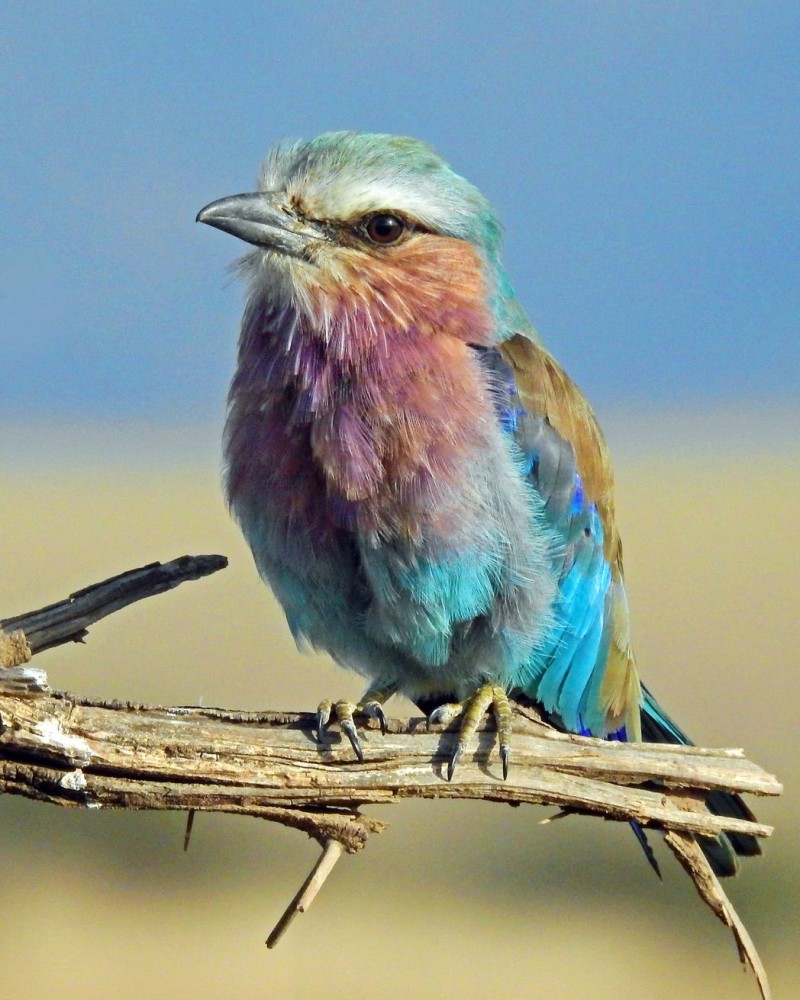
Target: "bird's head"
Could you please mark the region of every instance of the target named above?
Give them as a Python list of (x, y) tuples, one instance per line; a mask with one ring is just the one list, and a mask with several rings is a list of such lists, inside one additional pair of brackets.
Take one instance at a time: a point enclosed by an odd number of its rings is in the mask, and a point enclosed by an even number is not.
[(329, 318), (342, 309), (371, 311), (396, 324), (418, 323), (420, 315), (431, 315), (435, 305), (450, 303), (451, 310), (467, 308), (467, 300), (481, 300), (487, 318), (478, 340), (502, 339), (516, 308), (499, 258), (500, 226), (489, 203), (474, 186), (453, 171), (428, 145), (410, 138), (379, 134), (328, 132), (312, 140), (275, 146), (263, 166), (258, 191), (220, 199), (202, 209), (196, 219), (239, 237), (257, 248), (243, 259), (242, 268), (252, 281), (255, 295), (279, 306), (290, 304), (312, 318)]

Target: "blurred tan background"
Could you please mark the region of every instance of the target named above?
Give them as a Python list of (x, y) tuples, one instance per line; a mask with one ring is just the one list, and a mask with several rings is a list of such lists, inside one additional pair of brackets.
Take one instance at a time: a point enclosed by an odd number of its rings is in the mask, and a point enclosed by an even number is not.
[[(666, 880), (658, 884), (626, 826), (576, 818), (542, 828), (546, 810), (451, 803), (406, 803), (379, 814), (392, 825), (359, 856), (344, 859), (308, 914), (300, 917), (276, 952), (267, 952), (262, 941), (307, 873), (318, 849), (303, 836), (250, 819), (200, 815), (188, 854), (181, 853), (184, 815), (67, 811), (8, 797), (0, 802), (4, 847), (3, 883), (2, 994), (7, 1000), (92, 998), (348, 997), (368, 991), (378, 996), (605, 998), (755, 998), (755, 980), (741, 973), (732, 939), (703, 906), (663, 845), (655, 843)], [(645, 679), (683, 726), (706, 745), (737, 745), (787, 783), (783, 799), (756, 802), (760, 818), (778, 827), (762, 858), (748, 864), (729, 892), (760, 949), (778, 998), (799, 997), (797, 797), (797, 618), (800, 469), (788, 442), (795, 415), (784, 411), (754, 422), (741, 413), (610, 420), (637, 648)], [(38, 658), (54, 686), (89, 695), (246, 708), (311, 709), (324, 696), (359, 693), (359, 681), (320, 657), (300, 656), (224, 507), (218, 484), (217, 430), (123, 426), (4, 428), (1, 448), (5, 527), (0, 540), (0, 617), (29, 610), (121, 570), (186, 553), (221, 552), (230, 557), (229, 570), (127, 610), (92, 628), (86, 645), (52, 650)], [(689, 420), (702, 431), (692, 455), (671, 447)], [(412, 711), (401, 701), (393, 714)]]

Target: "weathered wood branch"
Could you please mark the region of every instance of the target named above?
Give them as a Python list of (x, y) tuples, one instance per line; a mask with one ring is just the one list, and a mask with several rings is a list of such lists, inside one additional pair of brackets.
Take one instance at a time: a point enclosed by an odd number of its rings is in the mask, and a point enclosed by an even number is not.
[[(338, 732), (329, 732), (329, 741), (322, 749), (313, 736), (314, 715), (294, 713), (230, 713), (215, 709), (180, 707), (169, 708), (90, 701), (62, 693), (7, 691), (0, 681), (0, 715), (6, 728), (0, 739), (1, 789), (63, 805), (236, 812), (271, 818), (277, 809), (311, 816), (303, 826), (323, 837), (329, 835), (328, 810), (339, 820), (343, 810), (354, 816), (360, 808), (411, 797), (477, 799), (514, 803), (538, 803), (710, 837), (726, 830), (766, 837), (773, 831), (765, 824), (710, 814), (699, 801), (690, 808), (675, 803), (685, 789), (720, 789), (766, 795), (779, 793), (779, 783), (735, 750), (712, 751), (641, 744), (617, 744), (559, 733), (518, 713), (515, 718), (513, 769), (507, 781), (500, 780), (500, 763), (492, 758), (494, 732), (484, 727), (472, 759), (467, 755), (451, 783), (443, 778), (457, 735), (453, 732), (427, 732), (423, 719), (389, 721), (385, 736), (371, 722), (363, 740), (365, 760), (359, 764)], [(344, 836), (345, 847), (352, 852), (363, 846), (363, 836)], [(659, 782), (657, 791), (642, 786), (647, 782)]]
[[(742, 957), (754, 970), (763, 996), (768, 997), (768, 986), (757, 953), (695, 840), (698, 835), (712, 836), (725, 831), (769, 836), (771, 827), (749, 820), (712, 815), (704, 808), (703, 793), (714, 789), (774, 796), (782, 790), (776, 779), (745, 758), (740, 750), (614, 743), (561, 733), (546, 725), (531, 708), (515, 709), (513, 759), (508, 781), (502, 781), (492, 725), (480, 729), (473, 753), (463, 757), (452, 783), (444, 778), (456, 735), (453, 731), (428, 732), (423, 719), (389, 720), (385, 736), (370, 721), (363, 738), (364, 762), (355, 762), (348, 742), (334, 729), (323, 747), (314, 740), (312, 714), (268, 712), (246, 713), (199, 707), (160, 707), (89, 700), (50, 690), (43, 672), (28, 664), (0, 671), (0, 791), (71, 807), (218, 811), (253, 815), (304, 830), (323, 845), (323, 855), (268, 940), (273, 946), (295, 914), (308, 906), (342, 851), (356, 852), (386, 824), (362, 813), (362, 808), (413, 797), (479, 799), (515, 804), (538, 803), (610, 819), (632, 821), (665, 832), (668, 844), (692, 878), (703, 899), (733, 931)], [(63, 604), (2, 623), (18, 632), (20, 623), (53, 612), (59, 619), (57, 634), (38, 624), (34, 633), (40, 649), (74, 637), (99, 617), (128, 602), (119, 593), (121, 580), (165, 568), (155, 564), (74, 595), (70, 602), (79, 617), (79, 628), (71, 626)], [(155, 593), (172, 585), (157, 571), (149, 583)], [(184, 578), (197, 578), (197, 560), (184, 564)], [(93, 593), (94, 610), (88, 613), (79, 598)], [(147, 596), (140, 577), (131, 593)]]
[[(225, 568), (229, 562), (224, 556), (214, 555), (190, 556), (186, 555), (163, 564), (156, 562), (121, 574), (73, 593), (66, 599), (34, 611), (0, 621), (0, 652), (0, 666), (15, 666), (25, 660), (20, 658), (18, 633), (23, 633), (29, 649), (29, 656), (65, 642), (81, 642), (87, 634), (89, 626), (114, 612), (140, 600), (167, 591), (187, 581), (196, 580)], [(17, 653), (11, 654), (16, 642)]]

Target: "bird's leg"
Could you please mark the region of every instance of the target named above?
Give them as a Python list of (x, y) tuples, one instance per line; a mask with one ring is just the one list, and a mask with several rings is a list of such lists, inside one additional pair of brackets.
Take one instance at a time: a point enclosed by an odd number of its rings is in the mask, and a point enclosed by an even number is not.
[(512, 714), (508, 696), (503, 688), (494, 684), (488, 683), (483, 685), (470, 697), (459, 703), (447, 703), (434, 710), (427, 719), (429, 723), (447, 723), (458, 716), (463, 715), (460, 727), (459, 738), (456, 748), (449, 762), (447, 775), (448, 781), (452, 780), (456, 766), (487, 710), (491, 707), (495, 717), (504, 781), (507, 777), (509, 763), (512, 726)]
[(328, 700), (322, 701), (318, 708), (316, 734), (318, 743), (323, 744), (325, 730), (333, 717), (349, 740), (359, 761), (363, 761), (363, 753), (353, 716), (358, 714), (378, 719), (382, 734), (386, 734), (386, 718), (382, 706), (385, 701), (395, 693), (396, 689), (390, 687), (381, 689), (368, 689), (357, 704), (342, 700), (335, 702)]

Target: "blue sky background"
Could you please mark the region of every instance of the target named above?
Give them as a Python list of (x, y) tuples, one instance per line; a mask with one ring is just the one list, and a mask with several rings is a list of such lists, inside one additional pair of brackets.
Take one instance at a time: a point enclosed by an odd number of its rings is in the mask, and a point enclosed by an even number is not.
[(779, 2), (431, 2), (47, 3), (2, 3), (0, 42), (2, 226), (0, 416), (5, 420), (106, 420), (148, 417), (181, 422), (219, 420), (233, 361), (242, 290), (226, 276), (226, 265), (241, 251), (235, 240), (194, 224), (196, 210), (214, 198), (252, 188), (261, 159), (275, 139), (347, 128), (408, 133), (429, 141), (493, 200), (506, 227), (507, 262), (520, 296), (546, 342), (600, 407), (789, 403), (799, 386), (800, 216), (800, 4)]

